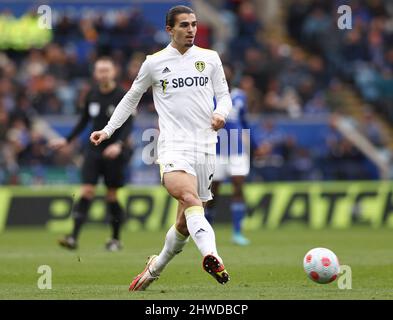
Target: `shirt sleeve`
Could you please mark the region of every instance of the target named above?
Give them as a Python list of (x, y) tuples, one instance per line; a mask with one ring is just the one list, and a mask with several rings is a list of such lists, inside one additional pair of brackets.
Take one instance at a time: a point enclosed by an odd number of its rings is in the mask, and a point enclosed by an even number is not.
[(212, 78), (213, 88), (217, 103), (216, 109), (215, 109), (214, 113), (222, 115), (226, 119), (232, 107), (232, 100), (230, 95), (228, 86), (222, 64), (221, 59), (216, 52), (216, 58), (215, 69), (213, 72)]
[(149, 59), (146, 59), (142, 65), (139, 71), (138, 75), (134, 81), (130, 89), (124, 96), (117, 106), (108, 123), (103, 130), (110, 138), (114, 131), (123, 125), (126, 120), (131, 116), (129, 115), (135, 115), (136, 113), (137, 106), (142, 96), (146, 91), (152, 84), (152, 79), (150, 70), (149, 65)]
[(81, 115), (77, 124), (73, 129), (70, 134), (66, 137), (67, 142), (70, 142), (76, 138), (84, 129), (87, 125), (90, 119), (89, 113), (88, 110), (88, 105), (89, 95), (85, 98), (83, 110)]

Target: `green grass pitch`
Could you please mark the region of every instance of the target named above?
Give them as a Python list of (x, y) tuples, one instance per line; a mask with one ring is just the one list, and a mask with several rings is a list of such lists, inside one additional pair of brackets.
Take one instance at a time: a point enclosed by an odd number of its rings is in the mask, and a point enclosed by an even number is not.
[[(202, 259), (192, 240), (188, 243), (183, 252), (176, 257), (163, 273), (157, 282), (144, 292), (128, 292), (128, 286), (133, 277), (141, 271), (148, 255), (158, 253), (163, 244), (165, 231), (155, 232), (123, 232), (123, 240), (125, 247), (121, 252), (112, 253), (104, 251), (104, 245), (110, 229), (102, 227), (87, 226), (82, 234), (79, 251), (70, 252), (57, 246), (56, 240), (60, 236), (41, 229), (15, 228), (6, 229), (0, 236), (0, 299), (202, 299), (216, 300), (229, 299), (393, 299), (393, 261), (392, 230), (358, 227), (347, 230), (311, 230), (300, 227), (286, 227), (275, 230), (267, 230), (263, 229), (246, 233), (253, 242), (249, 247), (239, 247), (230, 243), (230, 226), (215, 226), (219, 252), (231, 276), (231, 281), (225, 285), (220, 285), (210, 276), (202, 270), (201, 263)], [(316, 284), (307, 278), (302, 267), (302, 260), (307, 250), (320, 246), (330, 248), (337, 254), (342, 264), (349, 265), (352, 270), (352, 290), (340, 290), (337, 285), (337, 281), (327, 285)], [(52, 270), (52, 290), (39, 290), (36, 283), (41, 275), (36, 271), (40, 265), (49, 265)]]

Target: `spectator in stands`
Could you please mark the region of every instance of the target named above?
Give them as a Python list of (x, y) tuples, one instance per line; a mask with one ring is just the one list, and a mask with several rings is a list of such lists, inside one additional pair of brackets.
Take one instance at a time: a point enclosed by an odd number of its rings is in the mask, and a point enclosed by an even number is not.
[(259, 46), (257, 38), (258, 33), (262, 30), (262, 25), (260, 21), (256, 15), (256, 9), (252, 1), (241, 1), (237, 9), (237, 19), (236, 23), (237, 29), (237, 34), (233, 41), (231, 45), (231, 56), (235, 58), (235, 60), (244, 58), (244, 53), (247, 48), (254, 46)]
[(336, 123), (336, 117), (332, 116), (330, 119), (330, 129), (326, 136), (327, 153), (323, 163), (323, 173), (326, 180), (358, 180), (367, 179), (367, 175), (365, 163), (366, 159), (364, 155), (346, 138), (337, 130)]
[[(329, 112), (342, 109), (344, 98), (343, 82), (354, 83), (365, 102), (375, 105), (375, 110), (383, 114), (393, 122), (393, 33), (389, 26), (389, 1), (378, 0), (362, 1), (350, 1), (354, 19), (353, 30), (339, 31), (334, 20), (337, 16), (337, 6), (348, 2), (341, 0), (332, 1), (312, 0), (289, 0), (287, 23), (289, 34), (298, 43), (290, 46), (271, 35), (265, 36), (263, 22), (258, 19), (253, 1), (247, 0), (215, 0), (223, 8), (232, 13), (230, 21), (236, 21), (233, 25), (234, 37), (223, 57), (236, 66), (239, 86), (246, 92), (249, 105), (249, 114), (254, 118), (271, 113), (294, 117), (304, 114), (326, 116)], [(121, 12), (95, 12), (82, 19), (62, 12), (54, 22), (52, 43), (41, 49), (31, 49), (24, 52), (0, 52), (0, 161), (1, 165), (0, 182), (10, 181), (10, 172), (16, 172), (18, 160), (24, 163), (38, 162), (68, 165), (78, 161), (70, 150), (53, 159), (40, 148), (40, 139), (46, 139), (28, 126), (24, 128), (19, 122), (23, 113), (30, 119), (43, 115), (61, 116), (78, 114), (80, 102), (89, 89), (88, 83), (93, 62), (98, 55), (105, 54), (115, 59), (123, 88), (129, 88), (145, 55), (158, 50), (167, 38), (157, 37), (156, 31), (144, 18), (139, 10), (125, 10)], [(366, 120), (362, 124), (366, 136), (377, 145), (384, 146), (382, 135), (373, 118)], [(312, 150), (303, 150), (293, 142), (292, 147), (296, 149), (288, 159), (299, 167), (306, 167), (310, 156), (315, 157)], [(155, 110), (149, 93), (144, 95), (141, 103), (149, 105), (138, 109), (144, 114)], [(210, 41), (208, 31), (204, 41)], [(264, 153), (271, 148), (266, 143)], [(334, 149), (352, 149), (338, 146)], [(358, 161), (355, 156), (351, 161)]]
[(329, 16), (320, 6), (316, 6), (307, 16), (304, 22), (302, 29), (302, 39), (309, 49), (314, 50), (318, 50), (319, 48), (320, 41), (329, 31), (330, 25), (331, 27), (332, 22)]
[(249, 74), (245, 74), (241, 77), (240, 84), (239, 83), (240, 87), (246, 94), (248, 103), (248, 113), (254, 115), (260, 115), (262, 112), (262, 94), (260, 90), (256, 88), (255, 82), (254, 78), (250, 75)]
[(331, 70), (343, 80), (353, 82), (360, 91), (361, 96), (369, 102), (375, 104), (378, 111), (387, 115), (393, 122), (393, 105), (391, 101), (389, 80), (391, 77), (386, 70), (391, 68), (391, 59), (389, 53), (392, 47), (393, 33), (388, 23), (389, 13), (388, 8), (391, 2), (380, 0), (366, 1), (354, 0), (349, 2), (352, 10), (353, 24), (352, 29), (347, 31), (339, 30), (335, 23), (329, 22), (329, 12), (333, 17), (339, 5), (348, 4), (348, 2), (339, 0), (332, 2), (313, 0), (303, 4), (298, 7), (300, 0), (293, 0), (290, 4), (289, 14), (287, 24), (292, 27), (295, 20), (302, 25), (300, 32), (297, 28), (293, 35), (299, 42), (314, 53), (321, 55), (326, 63), (325, 70)]
[(366, 109), (363, 113), (362, 121), (359, 128), (361, 133), (376, 147), (378, 148), (382, 148), (385, 146), (385, 142), (379, 125), (375, 120), (375, 116), (372, 110), (370, 109)]
[(307, 102), (304, 107), (304, 113), (308, 115), (326, 115), (330, 112), (329, 111), (324, 94), (321, 92), (317, 92), (312, 99)]
[(255, 173), (261, 176), (263, 180), (269, 181), (286, 180), (291, 180), (289, 168), (286, 164), (292, 156), (296, 143), (293, 137), (285, 133), (277, 127), (273, 121), (269, 120), (264, 120), (262, 124), (252, 128), (256, 133), (256, 139), (255, 140), (260, 142), (259, 147), (255, 150), (253, 163), (256, 168)]

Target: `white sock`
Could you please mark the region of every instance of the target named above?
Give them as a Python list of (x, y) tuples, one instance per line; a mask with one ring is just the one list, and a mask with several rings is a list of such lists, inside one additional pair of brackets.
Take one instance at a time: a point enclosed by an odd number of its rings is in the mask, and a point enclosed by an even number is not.
[(166, 235), (164, 247), (158, 256), (154, 265), (152, 271), (158, 275), (162, 272), (165, 267), (172, 259), (176, 254), (180, 253), (187, 242), (190, 238), (183, 235), (177, 231), (174, 225), (168, 230)]
[(185, 212), (187, 227), (190, 234), (197, 246), (202, 255), (205, 256), (209, 254), (212, 254), (219, 258), (216, 247), (215, 234), (213, 229), (210, 224), (205, 217), (203, 207), (199, 206), (194, 206), (186, 209)]

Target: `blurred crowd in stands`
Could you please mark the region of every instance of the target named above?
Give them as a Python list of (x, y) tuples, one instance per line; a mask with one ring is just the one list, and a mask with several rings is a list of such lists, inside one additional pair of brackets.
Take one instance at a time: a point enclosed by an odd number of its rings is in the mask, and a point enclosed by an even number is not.
[[(291, 37), (295, 39), (309, 51), (318, 55), (326, 62), (325, 68), (330, 74), (334, 74), (354, 84), (362, 98), (376, 106), (378, 111), (387, 115), (393, 123), (393, 2), (386, 0), (362, 0), (346, 1), (341, 0), (327, 1), (312, 1), (292, 0), (288, 11), (287, 28)], [(343, 32), (337, 26), (336, 22), (338, 18), (337, 8), (344, 4), (350, 6), (352, 13), (352, 28)]]
[[(329, 119), (332, 113), (340, 112), (345, 102), (343, 86), (349, 83), (354, 86), (365, 101), (393, 119), (393, 47), (393, 27), (392, 14), (388, 12), (388, 0), (344, 1), (353, 8), (353, 30), (338, 30), (336, 23), (337, 14), (336, 9), (343, 1), (289, 0), (285, 12), (288, 34), (291, 38), (291, 45), (266, 34), (266, 26), (256, 14), (256, 7), (251, 0), (221, 0), (218, 12), (231, 24), (232, 36), (222, 56), (223, 61), (233, 64), (237, 71), (234, 84), (245, 91), (248, 101), (248, 113), (264, 152), (252, 160), (253, 168), (250, 180), (293, 180), (376, 179), (378, 175), (363, 154), (339, 133)], [(61, 155), (54, 154), (47, 148), (48, 132), (34, 122), (49, 115), (72, 116), (80, 113), (83, 99), (91, 85), (91, 70), (96, 57), (109, 54), (116, 61), (120, 83), (126, 88), (130, 87), (146, 55), (161, 49), (169, 41), (165, 34), (146, 21), (141, 11), (131, 10), (117, 12), (90, 12), (88, 16), (78, 17), (59, 13), (54, 21), (52, 42), (43, 48), (20, 52), (9, 50), (0, 52), (0, 184), (21, 184), (20, 172), (24, 168), (33, 168), (39, 177), (47, 167), (77, 168), (80, 145), (72, 146)], [(308, 119), (322, 119), (324, 132), (323, 145), (300, 145), (295, 134), (276, 124), (275, 116), (294, 121)], [(363, 111), (364, 122), (359, 124), (359, 128), (377, 148), (383, 148), (385, 143), (372, 107)], [(209, 26), (200, 24), (197, 44), (203, 47), (211, 47), (214, 40)], [(141, 114), (154, 114), (151, 92), (146, 92), (138, 109)], [(46, 182), (39, 179), (33, 183)], [(312, 126), (308, 135), (313, 135)]]

